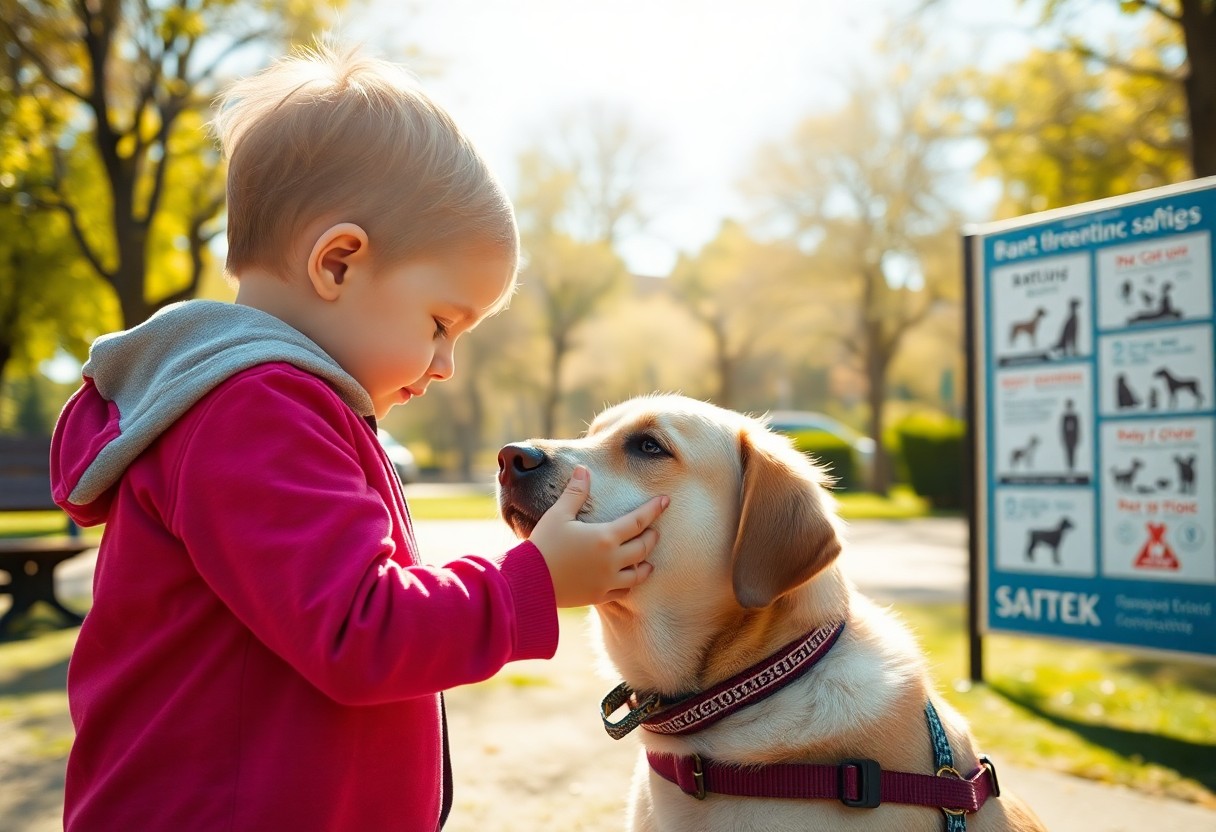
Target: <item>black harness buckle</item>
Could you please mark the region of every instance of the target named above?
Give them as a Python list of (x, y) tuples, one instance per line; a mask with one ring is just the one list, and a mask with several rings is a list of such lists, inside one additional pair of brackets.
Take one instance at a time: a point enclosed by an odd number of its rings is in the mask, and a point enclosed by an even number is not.
[(981, 765), (988, 769), (992, 783), (992, 797), (999, 797), (1001, 793), (995, 765), (986, 755), (980, 755), (978, 759)]
[[(841, 803), (853, 808), (875, 808), (881, 804), (881, 768), (877, 761), (870, 759), (845, 759), (839, 766), (839, 791)], [(855, 769), (857, 774), (857, 798), (850, 798), (846, 789), (847, 779), (846, 775), (849, 768)]]

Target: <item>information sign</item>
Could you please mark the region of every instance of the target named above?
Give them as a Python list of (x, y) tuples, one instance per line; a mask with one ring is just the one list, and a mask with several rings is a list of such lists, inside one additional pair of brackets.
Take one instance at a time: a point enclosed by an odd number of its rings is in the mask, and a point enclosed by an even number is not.
[(1216, 177), (968, 229), (966, 236), (974, 475), (973, 542), (974, 620), (986, 631), (1019, 632), (1216, 659), (1216, 383), (1213, 239), (1216, 234)]

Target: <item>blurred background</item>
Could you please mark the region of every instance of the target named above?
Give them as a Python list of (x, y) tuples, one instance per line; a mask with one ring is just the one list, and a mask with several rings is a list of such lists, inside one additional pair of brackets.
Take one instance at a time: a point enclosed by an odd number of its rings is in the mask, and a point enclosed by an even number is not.
[(785, 428), (832, 466), (843, 487), (881, 492), (919, 476), (916, 447), (928, 445), (930, 461), (962, 442), (961, 229), (966, 223), (1008, 217), (1216, 173), (1216, 13), (1210, 0), (866, 0), (845, 4), (814, 0), (619, 0), (609, 3), (552, 0), (311, 3), (258, 0), (0, 0), (0, 432), (45, 435), (76, 382), (90, 343), (98, 334), (136, 325), (166, 304), (194, 297), (232, 299), (224, 275), (223, 166), (206, 126), (217, 89), (291, 48), (325, 36), (405, 64), (466, 129), (508, 185), (518, 212), (527, 260), (512, 308), (462, 341), (456, 378), (386, 418), (383, 427), (406, 448), (409, 477), (461, 480), (486, 478), (504, 441), (576, 433), (606, 404), (656, 390), (676, 391), (756, 414), (781, 411)]

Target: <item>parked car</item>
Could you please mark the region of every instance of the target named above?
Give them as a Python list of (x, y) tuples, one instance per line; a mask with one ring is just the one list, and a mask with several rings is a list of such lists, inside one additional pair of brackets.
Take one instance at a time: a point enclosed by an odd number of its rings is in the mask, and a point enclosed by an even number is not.
[(411, 451), (399, 442), (383, 428), (378, 428), (377, 435), (379, 440), (386, 453), (393, 465), (402, 484), (408, 484), (417, 481), (419, 476), (419, 468)]
[(813, 432), (821, 432), (844, 442), (852, 448), (855, 456), (860, 482), (869, 484), (873, 469), (876, 444), (872, 438), (866, 436), (823, 413), (812, 411), (772, 411), (765, 420), (770, 428), (779, 432), (789, 434)]

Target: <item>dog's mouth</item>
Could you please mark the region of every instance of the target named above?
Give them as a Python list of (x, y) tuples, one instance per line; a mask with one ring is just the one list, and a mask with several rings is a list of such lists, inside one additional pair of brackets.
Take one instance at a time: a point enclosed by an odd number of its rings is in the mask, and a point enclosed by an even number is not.
[(524, 509), (508, 499), (505, 494), (500, 500), (500, 510), (503, 519), (516, 535), (522, 539), (529, 537), (539, 520), (539, 516)]

